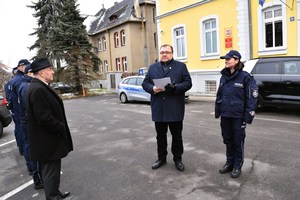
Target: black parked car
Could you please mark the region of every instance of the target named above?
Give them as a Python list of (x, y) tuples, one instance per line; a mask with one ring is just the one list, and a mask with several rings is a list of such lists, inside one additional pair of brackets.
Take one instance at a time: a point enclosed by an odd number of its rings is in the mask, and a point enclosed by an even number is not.
[(3, 128), (8, 126), (11, 122), (12, 121), (12, 117), (10, 112), (7, 108), (7, 102), (5, 98), (1, 95), (0, 96), (0, 104), (1, 102), (0, 109), (0, 137), (2, 136), (3, 132)]
[(72, 92), (73, 91), (72, 87), (68, 84), (60, 82), (55, 83), (51, 84), (52, 89), (56, 91), (61, 94), (66, 93)]
[(300, 106), (300, 56), (295, 56), (291, 57), (276, 57), (260, 58), (246, 61), (244, 70), (247, 71), (253, 75), (257, 83), (259, 90), (258, 102), (258, 106), (262, 107), (266, 106), (287, 107), (287, 106), (298, 107)]

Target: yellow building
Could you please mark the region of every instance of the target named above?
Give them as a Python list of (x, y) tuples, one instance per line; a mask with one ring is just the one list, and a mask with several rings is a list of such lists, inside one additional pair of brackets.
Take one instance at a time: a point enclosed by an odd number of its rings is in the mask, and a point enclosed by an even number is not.
[(219, 71), (224, 67), (224, 60), (220, 60), (220, 56), (225, 54), (232, 49), (236, 49), (241, 53), (243, 62), (254, 57), (277, 56), (300, 55), (299, 33), (299, 11), (300, 0), (267, 0), (261, 5), (259, 0), (187, 0), (183, 1), (177, 0), (157, 0), (157, 14), (158, 44), (161, 45), (167, 43), (173, 45), (174, 49), (174, 58), (187, 64), (193, 80), (193, 86), (189, 93), (215, 95), (218, 84), (220, 75)]

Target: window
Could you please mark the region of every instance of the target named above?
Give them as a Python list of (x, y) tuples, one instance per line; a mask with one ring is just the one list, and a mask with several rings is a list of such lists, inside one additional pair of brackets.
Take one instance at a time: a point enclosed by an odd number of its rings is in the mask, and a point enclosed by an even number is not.
[(152, 10), (153, 19), (153, 23), (157, 22), (156, 21), (155, 19), (156, 13), (156, 9), (154, 7)]
[(219, 43), (220, 44), (218, 21), (219, 23), (218, 16), (216, 15), (210, 15), (205, 17), (200, 20), (200, 46), (201, 58), (202, 60), (215, 59), (219, 59), (220, 49)]
[(144, 78), (137, 78), (137, 84), (138, 86), (142, 86), (142, 85)]
[(214, 20), (209, 20), (205, 22), (204, 23), (204, 34), (205, 40), (204, 38), (205, 44), (205, 54), (216, 53), (217, 51), (217, 35), (216, 24), (216, 20), (212, 19)]
[(103, 50), (106, 50), (106, 38), (104, 37), (102, 37)]
[(116, 58), (116, 71), (121, 71), (121, 67), (120, 58)]
[(100, 69), (100, 73), (103, 73), (104, 71), (104, 65), (102, 64), (101, 63), (100, 67), (99, 71)]
[(114, 41), (116, 49), (118, 46), (119, 48), (119, 36), (118, 32), (115, 32), (114, 35)]
[(205, 83), (205, 92), (208, 93), (216, 93), (217, 89), (216, 82), (215, 80), (206, 80)]
[(101, 51), (102, 49), (102, 43), (100, 38), (98, 38), (98, 51)]
[(275, 7), (270, 9), (266, 9), (264, 12), (264, 31), (265, 43), (265, 47), (268, 48), (278, 47), (283, 45), (283, 41), (282, 22), (282, 11), (281, 6), (277, 6)]
[(284, 62), (284, 72), (285, 74), (294, 75), (300, 75), (300, 62), (298, 61), (295, 61), (291, 62)]
[(122, 57), (122, 67), (124, 72), (127, 72), (128, 71), (127, 62), (127, 58), (126, 57)]
[(264, 63), (256, 64), (253, 70), (252, 71), (253, 74), (279, 74), (280, 72), (280, 63), (276, 62), (277, 63), (273, 62), (268, 62), (270, 63)]
[(138, 79), (134, 78), (130, 78), (127, 83), (128, 84), (132, 85), (136, 85), (136, 80)]
[(121, 37), (121, 46), (125, 46), (126, 42), (126, 39), (125, 32), (123, 29), (120, 33)]
[(155, 31), (154, 36), (154, 47), (157, 48), (157, 35)]
[(271, 55), (286, 54), (287, 52), (287, 19), (288, 19), (286, 10), (286, 6), (285, 4), (286, 0), (273, 0), (273, 1), (265, 3), (263, 7), (261, 6), (258, 7), (258, 34), (258, 50), (258, 55), (261, 56)]
[(104, 65), (103, 63), (105, 71), (106, 72), (108, 72), (108, 64), (107, 60), (105, 60), (103, 61)]
[(186, 38), (185, 31), (185, 27), (183, 26), (178, 26), (180, 27), (173, 28), (174, 48), (174, 54), (177, 59), (185, 59), (186, 57), (186, 41), (185, 36)]

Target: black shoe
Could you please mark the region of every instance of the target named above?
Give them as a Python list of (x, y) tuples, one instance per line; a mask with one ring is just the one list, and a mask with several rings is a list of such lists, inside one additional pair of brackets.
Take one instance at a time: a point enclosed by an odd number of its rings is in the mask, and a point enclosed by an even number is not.
[(175, 165), (177, 169), (177, 170), (181, 172), (185, 170), (184, 163), (183, 165), (182, 161), (178, 160), (180, 161), (175, 161)]
[(231, 174), (231, 177), (234, 178), (238, 178), (239, 177), (241, 173), (241, 169), (235, 168), (234, 168)]
[(166, 164), (166, 160), (157, 159), (159, 160), (155, 161), (155, 162), (152, 166), (153, 171), (154, 170), (159, 168), (165, 164)]
[(67, 198), (70, 194), (70, 192), (63, 192), (65, 193), (61, 193), (60, 197), (63, 199)]
[(34, 188), (36, 189), (40, 189), (44, 188), (44, 187), (43, 183), (36, 183), (38, 184), (34, 184)]
[(227, 162), (220, 170), (219, 168), (219, 173), (222, 174), (228, 173), (232, 171), (233, 170), (233, 166), (232, 165), (228, 165)]

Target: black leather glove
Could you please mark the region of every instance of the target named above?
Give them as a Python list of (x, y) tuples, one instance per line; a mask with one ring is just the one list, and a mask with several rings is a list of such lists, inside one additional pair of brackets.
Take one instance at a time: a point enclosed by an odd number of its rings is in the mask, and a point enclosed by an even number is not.
[(13, 107), (12, 103), (8, 102), (6, 105), (6, 106), (8, 110), (12, 110), (13, 108)]
[(176, 89), (175, 86), (175, 84), (172, 84), (168, 83), (165, 87), (165, 92), (168, 94), (174, 94)]

